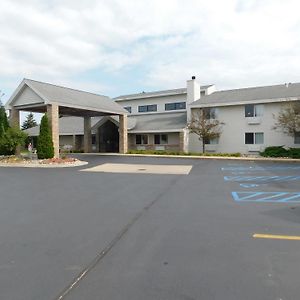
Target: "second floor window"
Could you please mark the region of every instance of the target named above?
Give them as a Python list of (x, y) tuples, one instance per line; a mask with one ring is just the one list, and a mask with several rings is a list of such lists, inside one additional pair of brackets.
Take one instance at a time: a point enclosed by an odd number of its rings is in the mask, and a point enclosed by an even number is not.
[(205, 108), (203, 109), (204, 113), (206, 119), (216, 119), (217, 117), (217, 108), (213, 107), (214, 108)]
[(263, 116), (263, 107), (265, 106), (261, 105), (260, 105), (249, 104), (245, 105), (245, 117), (259, 117)]
[(186, 107), (186, 103), (184, 102), (176, 102), (174, 103), (166, 103), (165, 106), (165, 110), (176, 110), (185, 109)]
[(153, 112), (157, 111), (157, 105), (155, 104), (153, 105), (148, 105), (138, 106), (138, 112)]

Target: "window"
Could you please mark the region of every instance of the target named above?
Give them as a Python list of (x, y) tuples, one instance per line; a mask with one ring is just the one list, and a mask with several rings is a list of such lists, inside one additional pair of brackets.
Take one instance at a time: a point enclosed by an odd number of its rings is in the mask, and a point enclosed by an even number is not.
[(253, 132), (251, 133), (247, 132), (249, 133), (245, 133), (245, 144), (263, 144), (264, 142), (264, 133), (259, 132), (257, 133), (253, 133)]
[(300, 132), (296, 132), (294, 138), (294, 144), (300, 144)]
[(157, 134), (155, 135), (154, 136), (154, 142), (156, 145), (159, 144), (167, 144), (168, 142), (168, 135), (166, 134)]
[(126, 109), (130, 114), (132, 111), (132, 110), (131, 106), (128, 106), (123, 108)]
[(212, 144), (216, 145), (214, 144), (219, 144), (219, 138), (215, 138), (213, 139), (205, 139), (204, 142), (206, 144), (214, 145)]
[(204, 114), (206, 119), (216, 119), (217, 117), (217, 108), (204, 108)]
[(258, 117), (263, 116), (263, 105), (259, 105), (249, 104), (247, 105), (245, 105), (245, 117)]
[(174, 110), (185, 109), (186, 107), (186, 103), (184, 102), (177, 102), (175, 103), (166, 103), (165, 106), (165, 110)]
[(148, 144), (148, 135), (136, 135), (136, 144), (139, 145)]
[(157, 105), (155, 104), (153, 105), (147, 105), (139, 106), (138, 108), (138, 112), (150, 112), (157, 111)]

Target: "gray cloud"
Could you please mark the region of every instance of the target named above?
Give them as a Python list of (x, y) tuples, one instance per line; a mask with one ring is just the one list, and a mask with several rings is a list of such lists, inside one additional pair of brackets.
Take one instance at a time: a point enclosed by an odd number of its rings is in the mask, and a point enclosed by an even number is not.
[[(222, 0), (208, 1), (198, 0), (182, 1), (178, 0), (152, 1), (131, 0), (123, 1), (86, 0), (88, 1), (64, 0), (41, 1), (37, 0), (1, 0), (0, 5), (0, 76), (7, 85), (17, 77), (31, 77), (55, 82), (59, 80), (72, 84), (72, 77), (96, 68), (112, 73), (119, 72), (135, 67), (147, 70), (142, 80), (150, 88), (163, 88), (183, 86), (186, 79), (195, 74), (204, 83), (216, 83), (222, 88), (264, 84), (300, 80), (300, 61), (298, 50), (300, 45), (299, 18), (298, 14), (300, 6), (296, 0), (279, 1), (275, 0), (258, 1)], [(73, 81), (73, 85), (92, 87), (95, 83)]]

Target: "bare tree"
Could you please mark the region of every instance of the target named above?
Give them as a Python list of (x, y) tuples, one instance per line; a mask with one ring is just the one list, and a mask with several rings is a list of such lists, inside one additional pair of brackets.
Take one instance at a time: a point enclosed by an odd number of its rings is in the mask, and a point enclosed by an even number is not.
[(300, 101), (296, 101), (294, 102), (290, 102), (284, 105), (281, 109), (277, 116), (273, 115), (276, 120), (276, 121), (273, 127), (275, 130), (279, 129), (283, 132), (290, 136), (294, 137), (297, 132), (300, 132)]
[(206, 109), (198, 109), (196, 110), (192, 110), (192, 115), (191, 120), (188, 124), (188, 127), (189, 131), (198, 135), (199, 140), (202, 141), (202, 148), (203, 154), (205, 151), (205, 142), (214, 139), (219, 138), (221, 134), (221, 125), (222, 125), (226, 124), (216, 119), (211, 119), (207, 114), (205, 110)]

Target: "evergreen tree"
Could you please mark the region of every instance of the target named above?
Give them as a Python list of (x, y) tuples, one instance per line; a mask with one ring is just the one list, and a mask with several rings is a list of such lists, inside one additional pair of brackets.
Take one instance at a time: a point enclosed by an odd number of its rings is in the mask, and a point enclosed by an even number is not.
[(22, 125), (22, 128), (23, 130), (28, 129), (34, 127), (38, 126), (37, 125), (36, 120), (35, 122), (34, 116), (32, 112), (30, 112), (27, 116)]
[[(0, 137), (3, 136), (3, 135), (9, 127), (9, 124), (5, 109), (1, 101), (1, 98), (0, 101)], [(1, 90), (0, 92), (1, 94)]]
[(54, 154), (54, 150), (51, 133), (49, 128), (49, 124), (47, 114), (46, 114), (42, 117), (41, 122), (40, 129), (40, 133), (38, 137), (37, 146), (37, 154), (39, 159), (44, 159), (53, 158)]
[(17, 147), (20, 146), (24, 145), (25, 140), (28, 136), (18, 128), (10, 128), (9, 124), (5, 109), (1, 101), (1, 97), (4, 95), (0, 90), (0, 155), (11, 155), (15, 153)]

